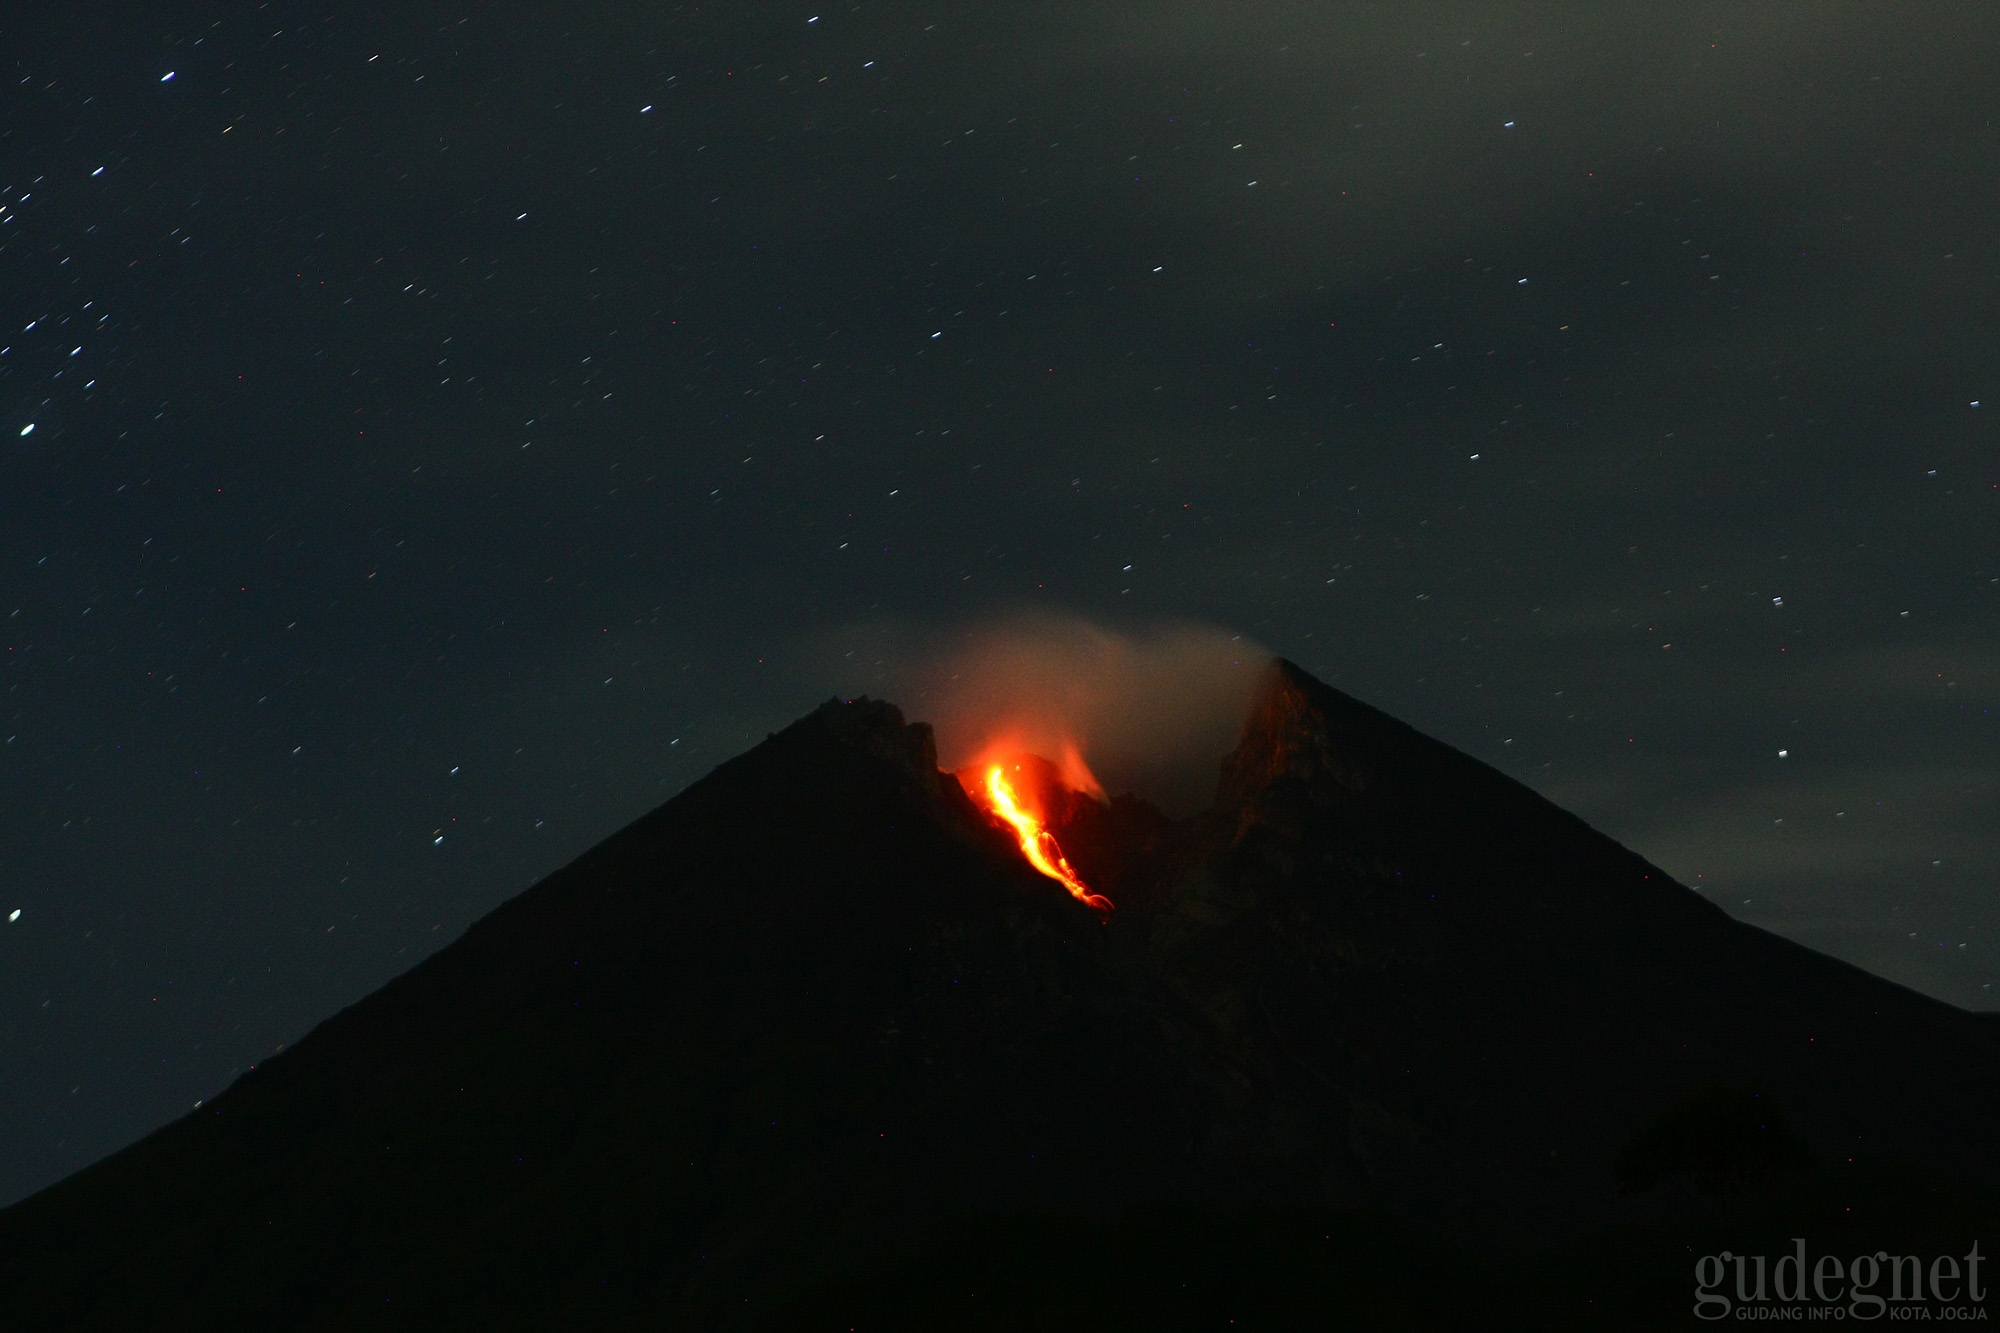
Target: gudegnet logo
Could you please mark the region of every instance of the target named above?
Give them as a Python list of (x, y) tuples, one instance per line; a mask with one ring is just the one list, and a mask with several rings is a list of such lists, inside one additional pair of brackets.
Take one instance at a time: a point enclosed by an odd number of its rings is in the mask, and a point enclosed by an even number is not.
[(1962, 1255), (1893, 1255), (1883, 1250), (1844, 1258), (1829, 1253), (1811, 1259), (1804, 1238), (1793, 1238), (1794, 1249), (1771, 1263), (1766, 1255), (1739, 1255), (1726, 1250), (1696, 1260), (1694, 1314), (1703, 1320), (1776, 1321), (1902, 1320), (1984, 1322), (1987, 1316), (1982, 1268), (1985, 1258), (1976, 1239)]

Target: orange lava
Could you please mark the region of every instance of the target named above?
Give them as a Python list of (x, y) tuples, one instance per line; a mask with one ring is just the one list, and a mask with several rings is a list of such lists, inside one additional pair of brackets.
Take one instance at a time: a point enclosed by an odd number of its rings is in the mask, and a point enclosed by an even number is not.
[(1104, 916), (1114, 909), (1110, 900), (1089, 890), (1067, 861), (1053, 835), (1049, 833), (1038, 816), (1023, 808), (1002, 767), (996, 764), (988, 768), (984, 789), (988, 808), (1013, 828), (1024, 855), (1037, 870), (1062, 884), (1078, 900)]

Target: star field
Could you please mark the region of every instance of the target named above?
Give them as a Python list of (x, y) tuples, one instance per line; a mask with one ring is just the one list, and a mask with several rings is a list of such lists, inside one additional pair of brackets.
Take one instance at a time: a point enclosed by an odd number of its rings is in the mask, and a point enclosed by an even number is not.
[(404, 4), (363, 13), (275, 0), (98, 17), (56, 5), (0, 24), (0, 1002), (0, 1200), (19, 1198), (166, 1121), (716, 764), (836, 691), (907, 695), (918, 663), (965, 627), (1024, 609), (1080, 616), (1134, 635), (1177, 620), (1223, 626), (1536, 787), (1743, 918), (1965, 1007), (1992, 1008), (2000, 967), (2000, 661), (1999, 208), (2000, 17), (1987, 5), (1679, 13), (1162, 6), (600, 6)]

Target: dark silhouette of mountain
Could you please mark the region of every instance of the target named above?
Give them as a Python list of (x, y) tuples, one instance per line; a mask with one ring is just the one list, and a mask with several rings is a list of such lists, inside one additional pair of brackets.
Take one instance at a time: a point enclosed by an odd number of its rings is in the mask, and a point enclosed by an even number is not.
[[(1789, 1186), (1907, 1220), (1949, 1212), (1938, 1184), (2000, 1177), (2000, 1037), (1994, 1025), (1742, 924), (1509, 778), (1278, 662), (1204, 815), (1174, 822), (1140, 801), (1049, 793), (1052, 827), (1081, 875), (1118, 905), (1105, 920), (1028, 867), (1016, 846), (937, 765), (930, 732), (879, 701), (829, 702), (493, 912), (454, 943), (151, 1137), (0, 1214), (0, 1309), (9, 1328), (1221, 1326), (1224, 1314), (1261, 1312), (1268, 1325), (1345, 1314), (1386, 1327), (1503, 1326), (1496, 1255), (1558, 1252), (1602, 1234), (1644, 1235)], [(1546, 1288), (1523, 1306), (1525, 1326), (1554, 1326)], [(1569, 1284), (1577, 1327), (1593, 1326), (1588, 1285)], [(1949, 1216), (1992, 1216), (1984, 1193)]]

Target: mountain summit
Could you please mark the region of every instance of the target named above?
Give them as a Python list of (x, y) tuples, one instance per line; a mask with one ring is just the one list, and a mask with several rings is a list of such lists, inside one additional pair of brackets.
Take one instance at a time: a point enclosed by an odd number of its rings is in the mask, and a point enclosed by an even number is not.
[[(1561, 1244), (1601, 1227), (1651, 1224), (1709, 1185), (1854, 1157), (1898, 1161), (1954, 1179), (2000, 1176), (2000, 1040), (1991, 1024), (1740, 923), (1516, 782), (1279, 662), (1274, 664), (1206, 813), (1176, 822), (1134, 799), (1042, 792), (1047, 827), (1112, 914), (1097, 913), (1025, 862), (1018, 842), (939, 768), (930, 729), (876, 700), (831, 701), (496, 910), (457, 941), (148, 1139), (0, 1214), (0, 1291), (18, 1327), (644, 1327), (814, 1322), (800, 1310), (838, 1310), (843, 1287), (964, 1227), (1063, 1217), (1078, 1230), (1050, 1241), (1088, 1253), (1138, 1210), (1209, 1209), (1240, 1217), (1374, 1216), (1474, 1250)], [(1749, 1147), (1674, 1157), (1658, 1126), (1720, 1087), (1753, 1099)]]

